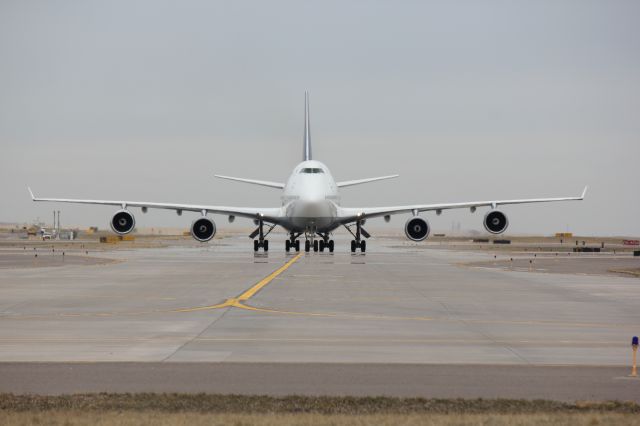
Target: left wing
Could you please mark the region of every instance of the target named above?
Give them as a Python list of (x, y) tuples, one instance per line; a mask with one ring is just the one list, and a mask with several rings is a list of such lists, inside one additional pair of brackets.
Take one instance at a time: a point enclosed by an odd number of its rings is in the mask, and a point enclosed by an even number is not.
[(229, 176), (219, 175), (216, 174), (215, 177), (223, 179), (236, 181), (246, 183), (264, 186), (269, 187), (282, 189), (286, 186), (284, 183), (251, 179), (242, 178)]
[(493, 209), (500, 205), (506, 205), (536, 203), (556, 202), (563, 201), (579, 201), (584, 199), (588, 188), (586, 186), (580, 196), (574, 197), (545, 198), (509, 200), (482, 201), (442, 204), (433, 204), (398, 206), (362, 208), (342, 208), (339, 210), (340, 222), (346, 224), (357, 220), (403, 213), (429, 211), (440, 211), (448, 209), (467, 208), (474, 210), (478, 207), (491, 206)]
[(124, 209), (128, 207), (140, 207), (144, 209), (151, 208), (174, 210), (178, 212), (187, 211), (210, 213), (243, 217), (252, 219), (261, 218), (265, 221), (274, 223), (278, 223), (281, 216), (281, 208), (261, 208), (239, 207), (199, 205), (134, 201), (108, 200), (65, 199), (51, 198), (43, 198), (35, 197), (31, 189), (32, 188), (28, 188), (30, 194), (33, 201), (50, 202), (57, 202), (81, 204), (107, 205), (118, 206)]

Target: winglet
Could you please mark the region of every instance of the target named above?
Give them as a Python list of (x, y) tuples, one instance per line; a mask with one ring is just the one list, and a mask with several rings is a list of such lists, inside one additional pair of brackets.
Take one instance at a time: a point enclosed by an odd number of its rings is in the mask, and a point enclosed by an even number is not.
[(588, 184), (587, 186), (585, 186), (581, 196), (580, 198), (583, 199), (585, 198), (588, 188)]
[(29, 186), (28, 185), (28, 190), (32, 199), (32, 201), (35, 201), (36, 200), (36, 196), (35, 198), (34, 194)]

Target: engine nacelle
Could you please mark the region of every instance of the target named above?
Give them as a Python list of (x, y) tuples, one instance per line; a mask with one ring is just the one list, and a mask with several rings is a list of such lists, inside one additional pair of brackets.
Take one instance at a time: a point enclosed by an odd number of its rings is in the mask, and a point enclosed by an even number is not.
[(484, 216), (483, 224), (486, 230), (490, 233), (494, 234), (498, 234), (503, 233), (507, 229), (508, 225), (508, 219), (506, 215), (502, 212), (497, 210), (491, 210)]
[(123, 235), (130, 233), (134, 229), (135, 225), (135, 219), (132, 213), (127, 210), (123, 209), (116, 212), (110, 221), (110, 225), (113, 231), (118, 234)]
[(213, 220), (203, 216), (193, 221), (191, 227), (190, 231), (193, 238), (198, 241), (202, 242), (206, 242), (212, 239), (216, 232), (216, 226)]
[(430, 228), (428, 223), (425, 219), (416, 216), (408, 219), (405, 225), (405, 233), (407, 237), (411, 240), (416, 241), (421, 241), (427, 238), (430, 232)]

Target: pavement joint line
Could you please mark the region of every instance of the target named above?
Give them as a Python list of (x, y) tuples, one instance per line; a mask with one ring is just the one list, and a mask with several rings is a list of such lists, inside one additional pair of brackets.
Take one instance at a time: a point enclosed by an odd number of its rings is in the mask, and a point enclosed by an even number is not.
[(357, 314), (342, 312), (311, 312), (289, 311), (270, 308), (262, 308), (249, 305), (234, 300), (233, 304), (226, 306), (231, 306), (242, 309), (258, 312), (262, 312), (272, 314), (280, 314), (300, 316), (337, 318), (345, 318), (359, 320), (379, 320), (402, 321), (415, 321), (456, 322), (462, 321), (471, 323), (484, 324), (535, 325), (586, 328), (631, 328), (636, 327), (629, 324), (605, 324), (583, 323), (576, 323), (534, 320), (512, 321), (486, 320), (480, 320), (453, 318), (423, 317), (417, 316), (395, 316), (368, 314)]
[[(461, 339), (457, 338), (451, 339), (430, 338), (400, 339), (345, 338), (260, 338), (206, 337), (197, 337), (192, 341), (231, 342), (333, 342), (360, 344), (365, 343), (427, 343), (462, 344), (468, 343), (485, 344), (489, 343), (522, 345), (535, 344), (557, 344), (561, 346), (592, 347), (626, 347), (626, 344), (622, 344), (618, 341), (566, 341), (544, 340), (525, 340), (497, 339), (491, 343), (484, 339)], [(81, 338), (69, 338), (65, 337), (55, 338), (51, 337), (33, 338), (0, 338), (0, 343), (63, 343), (72, 342), (89, 343), (98, 342), (107, 343), (132, 342), (183, 341), (181, 336), (167, 336), (162, 338), (150, 337), (133, 337)]]

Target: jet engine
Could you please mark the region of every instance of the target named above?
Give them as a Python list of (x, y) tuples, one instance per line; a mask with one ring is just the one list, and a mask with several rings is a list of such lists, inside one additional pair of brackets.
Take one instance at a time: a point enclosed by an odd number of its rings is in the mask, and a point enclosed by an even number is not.
[(405, 225), (405, 233), (407, 237), (411, 240), (416, 241), (421, 241), (427, 238), (430, 232), (430, 228), (428, 223), (425, 219), (416, 216), (408, 219)]
[(135, 225), (135, 219), (132, 213), (127, 210), (123, 209), (116, 212), (112, 218), (110, 222), (111, 227), (114, 232), (121, 235), (128, 234), (134, 229)]
[(202, 242), (206, 242), (212, 239), (216, 232), (216, 226), (213, 220), (206, 217), (201, 217), (195, 220), (194, 220), (191, 226), (191, 233), (192, 237), (198, 241)]
[(503, 212), (496, 210), (490, 210), (485, 216), (483, 222), (485, 229), (490, 233), (494, 234), (498, 234), (503, 233), (507, 229), (508, 225), (508, 221), (507, 217)]

